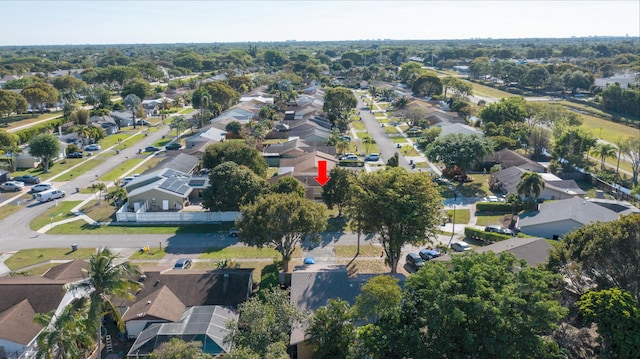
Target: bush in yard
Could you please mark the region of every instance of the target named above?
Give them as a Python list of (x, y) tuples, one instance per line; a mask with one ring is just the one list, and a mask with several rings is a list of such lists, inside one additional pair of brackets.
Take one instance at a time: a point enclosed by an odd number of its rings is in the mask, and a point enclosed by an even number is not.
[(481, 212), (489, 212), (503, 214), (508, 214), (512, 212), (512, 208), (516, 213), (523, 209), (521, 205), (517, 205), (513, 209), (511, 204), (507, 203), (499, 202), (476, 202), (476, 211)]
[(512, 236), (490, 232), (485, 232), (484, 230), (471, 227), (466, 227), (464, 232), (466, 237), (469, 238), (482, 241), (486, 244), (488, 244), (512, 238)]

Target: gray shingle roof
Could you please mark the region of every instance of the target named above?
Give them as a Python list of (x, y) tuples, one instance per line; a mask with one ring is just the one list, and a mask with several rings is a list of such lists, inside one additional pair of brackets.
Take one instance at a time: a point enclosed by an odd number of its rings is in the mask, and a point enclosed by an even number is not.
[(571, 220), (585, 225), (591, 222), (599, 221), (608, 222), (619, 218), (619, 215), (615, 212), (581, 198), (573, 198), (564, 200), (548, 202), (541, 204), (538, 211), (526, 213), (520, 217), (519, 226), (522, 228), (529, 226), (558, 222), (567, 220)]

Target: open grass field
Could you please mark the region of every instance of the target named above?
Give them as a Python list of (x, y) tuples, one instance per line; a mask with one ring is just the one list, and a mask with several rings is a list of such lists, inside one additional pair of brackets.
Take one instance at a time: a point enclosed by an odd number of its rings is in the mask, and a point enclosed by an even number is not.
[(472, 82), (470, 82), (473, 87), (473, 94), (478, 96), (485, 97), (491, 97), (500, 99), (506, 97), (515, 97), (519, 95), (513, 94), (480, 84)]
[(168, 234), (191, 233), (226, 233), (232, 224), (186, 225), (188, 226), (119, 226), (115, 225), (103, 226), (94, 226), (82, 221), (75, 221), (67, 223), (51, 228), (47, 233), (54, 234), (143, 234)]
[(88, 259), (91, 255), (95, 253), (95, 248), (80, 248), (75, 251), (71, 251), (70, 248), (43, 248), (39, 249), (34, 249), (20, 250), (8, 259), (5, 263), (11, 270), (17, 270), (22, 268), (51, 260), (63, 260)]
[(46, 211), (42, 213), (31, 221), (30, 228), (35, 231), (53, 222), (59, 221), (64, 219), (76, 216), (69, 211), (82, 201), (58, 201), (58, 205), (56, 207), (55, 202), (51, 202), (44, 203), (40, 205), (49, 207)]
[(100, 181), (113, 181), (123, 176), (127, 172), (140, 163), (145, 159), (143, 158), (133, 158), (123, 161), (116, 167), (99, 178)]
[(595, 136), (611, 143), (616, 143), (621, 139), (625, 139), (637, 136), (640, 130), (623, 124), (600, 118), (595, 116), (584, 114), (580, 114), (584, 121), (581, 127), (593, 134)]

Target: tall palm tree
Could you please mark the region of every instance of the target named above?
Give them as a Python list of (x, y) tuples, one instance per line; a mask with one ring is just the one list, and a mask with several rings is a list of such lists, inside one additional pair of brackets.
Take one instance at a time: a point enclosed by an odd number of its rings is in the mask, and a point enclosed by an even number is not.
[(350, 142), (343, 138), (339, 138), (336, 142), (336, 148), (340, 154), (344, 154), (349, 148)]
[(135, 122), (136, 113), (138, 109), (138, 107), (141, 103), (141, 99), (137, 96), (134, 94), (130, 94), (125, 97), (123, 101), (123, 105), (132, 112), (133, 122), (133, 126), (135, 130), (136, 128), (136, 120)]
[(86, 144), (87, 143), (83, 140), (87, 140), (88, 141), (91, 135), (91, 129), (88, 127), (90, 126), (78, 126), (75, 132), (79, 136), (83, 143), (84, 144)]
[(187, 129), (185, 128), (189, 125), (187, 120), (186, 120), (184, 116), (180, 115), (172, 118), (170, 125), (169, 124), (170, 128), (176, 129), (176, 142), (179, 138), (179, 136), (182, 130)]
[(617, 144), (618, 149), (617, 160), (616, 173), (619, 174), (620, 159), (621, 159), (623, 153), (629, 152), (628, 151), (628, 149), (629, 145), (627, 141), (624, 141), (620, 138)]
[(131, 279), (140, 274), (139, 269), (135, 266), (128, 262), (117, 263), (118, 255), (113, 253), (107, 248), (102, 248), (90, 257), (89, 262), (90, 266), (88, 271), (84, 270), (87, 276), (86, 280), (79, 283), (73, 283), (67, 287), (70, 290), (81, 288), (90, 288), (89, 298), (88, 321), (90, 326), (95, 330), (97, 335), (98, 355), (98, 359), (100, 359), (100, 344), (102, 324), (102, 319), (105, 314), (110, 314), (117, 323), (120, 330), (124, 330), (124, 325), (119, 310), (111, 300), (115, 297), (129, 299), (133, 299), (135, 292), (139, 289), (140, 283), (133, 279)]
[(209, 108), (210, 102), (210, 96), (208, 95), (203, 95), (201, 96), (200, 105), (200, 127), (204, 127), (204, 123), (205, 113)]
[(77, 308), (73, 306), (67, 306), (57, 317), (52, 312), (44, 314), (37, 314), (34, 318), (34, 322), (46, 327), (36, 338), (37, 346), (36, 359), (56, 359), (85, 357), (84, 353), (91, 347), (93, 339), (87, 327), (87, 306)]
[(376, 142), (374, 138), (367, 136), (362, 139), (362, 143), (363, 143), (366, 154), (369, 154), (372, 146), (377, 143)]
[(536, 203), (538, 198), (545, 186), (544, 182), (542, 178), (538, 173), (532, 172), (526, 172), (521, 175), (521, 179), (516, 188), (519, 195), (524, 195), (528, 199), (531, 204)]
[(601, 161), (601, 170), (606, 170), (605, 161), (606, 157), (612, 158), (616, 158), (616, 147), (608, 143), (600, 142), (591, 151), (591, 155), (600, 157)]

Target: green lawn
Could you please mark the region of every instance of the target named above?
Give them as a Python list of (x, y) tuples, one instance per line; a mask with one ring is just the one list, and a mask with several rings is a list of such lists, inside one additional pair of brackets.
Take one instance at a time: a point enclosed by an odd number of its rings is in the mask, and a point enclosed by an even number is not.
[[(470, 219), (470, 210), (468, 209), (456, 209), (455, 212), (455, 224), (468, 224)], [(454, 214), (454, 210), (446, 210), (446, 212), (449, 217), (449, 218), (453, 219)]]
[[(336, 257), (341, 258), (347, 258), (354, 257), (357, 251), (357, 245), (335, 245), (335, 253)], [(380, 257), (382, 247), (378, 245), (368, 244), (361, 244), (360, 248), (360, 252), (359, 256), (366, 257)]]
[[(117, 208), (106, 201), (102, 199), (99, 203), (95, 200), (91, 200), (86, 204), (80, 210), (88, 216), (96, 221), (101, 222), (106, 222), (110, 221), (115, 220), (115, 213)], [(103, 196), (107, 193), (103, 192)]]
[(385, 126), (383, 129), (385, 133), (390, 134), (398, 134), (400, 133), (396, 127), (394, 126)]
[[(515, 97), (519, 95), (513, 94), (480, 84), (472, 82), (470, 82), (473, 87), (473, 94), (478, 96), (485, 97), (491, 97), (500, 99), (506, 97)], [(462, 80), (465, 81), (467, 80)]]
[(191, 113), (195, 111), (195, 109), (193, 108), (186, 108), (184, 109), (179, 111), (178, 113), (182, 115), (186, 115)]
[(383, 110), (387, 109), (390, 105), (389, 103), (377, 103), (378, 107), (382, 110)]
[(393, 137), (391, 137), (392, 142), (395, 143), (407, 143), (408, 141), (405, 137), (395, 136)]
[[(18, 120), (10, 123), (4, 128), (8, 130), (26, 125), (40, 121), (47, 120), (63, 116), (62, 115), (62, 111), (57, 111), (59, 112), (46, 113), (33, 117), (30, 115), (26, 118), (19, 114)], [(5, 121), (2, 121), (3, 126)]]
[(400, 148), (400, 152), (405, 156), (419, 156), (419, 154), (415, 148), (414, 147), (414, 146), (405, 145)]
[(0, 209), (0, 219), (2, 219), (12, 214), (24, 206), (18, 206), (14, 204), (6, 204), (8, 205), (1, 206)]
[(365, 124), (361, 121), (353, 121), (355, 122), (351, 122), (352, 127), (356, 130), (358, 131), (362, 131), (366, 130)]
[(102, 226), (98, 227), (87, 223), (83, 221), (75, 221), (67, 223), (51, 228), (47, 233), (52, 234), (140, 234), (168, 234), (191, 233), (226, 233), (232, 224), (186, 225), (188, 226), (120, 226), (116, 225)]
[(128, 258), (131, 260), (158, 260), (163, 258), (166, 254), (166, 248), (158, 249), (160, 248), (151, 248), (146, 251), (142, 252), (141, 251), (137, 251)]
[(460, 184), (454, 181), (454, 184), (459, 191), (466, 197), (481, 197), (486, 196), (492, 194), (488, 182), (489, 174), (485, 175), (481, 174), (469, 174), (475, 180), (472, 182)]
[(120, 140), (121, 145), (120, 148), (124, 148), (126, 144), (130, 145), (142, 139), (143, 134), (138, 134), (134, 135), (134, 132), (130, 132), (126, 131), (127, 132), (122, 132), (109, 136), (108, 136), (101, 140), (99, 142), (102, 148), (107, 148), (117, 144), (118, 144)]
[(404, 132), (405, 132), (410, 128), (409, 125), (405, 124), (400, 125), (398, 126), (400, 129), (401, 130)]
[(152, 145), (157, 147), (162, 148), (168, 144), (168, 143), (173, 139), (169, 137), (165, 137), (165, 138), (158, 140), (153, 143), (154, 144)]
[(596, 137), (615, 144), (617, 142), (622, 138), (624, 140), (638, 135), (639, 130), (629, 126), (594, 116), (585, 114), (580, 114), (584, 121), (581, 127), (591, 133)]
[(214, 247), (208, 248), (197, 257), (201, 259), (230, 259), (253, 258), (279, 258), (280, 254), (274, 249), (270, 248), (266, 248), (259, 249), (255, 247), (237, 247)]
[(31, 221), (30, 228), (35, 231), (51, 223), (75, 216), (74, 214), (70, 213), (70, 210), (82, 201), (59, 201), (57, 207), (54, 202), (48, 202), (41, 205), (50, 207), (46, 211), (42, 213)]
[(40, 178), (44, 181), (80, 163), (84, 159), (66, 159), (54, 163), (54, 166), (50, 167), (48, 173), (43, 173), (41, 168), (33, 168), (25, 170), (22, 170), (11, 173), (11, 177), (13, 177), (28, 174), (41, 177)]
[(500, 219), (505, 216), (503, 215), (484, 214), (481, 212), (477, 212), (476, 215), (477, 219), (476, 221), (476, 225), (481, 226), (496, 225), (500, 225)]
[(89, 160), (70, 170), (70, 171), (63, 174), (59, 177), (54, 180), (56, 181), (68, 181), (75, 177), (76, 178), (81, 175), (87, 172), (101, 164), (102, 160), (98, 158), (94, 158), (96, 159)]
[(86, 259), (95, 253), (95, 248), (80, 248), (76, 251), (71, 252), (71, 248), (43, 248), (39, 249), (34, 249), (20, 250), (4, 262), (12, 270), (17, 270), (25, 267), (52, 260), (63, 260)]
[(121, 177), (135, 166), (142, 162), (145, 158), (132, 158), (120, 163), (117, 167), (113, 169), (99, 178), (100, 181), (113, 181)]

